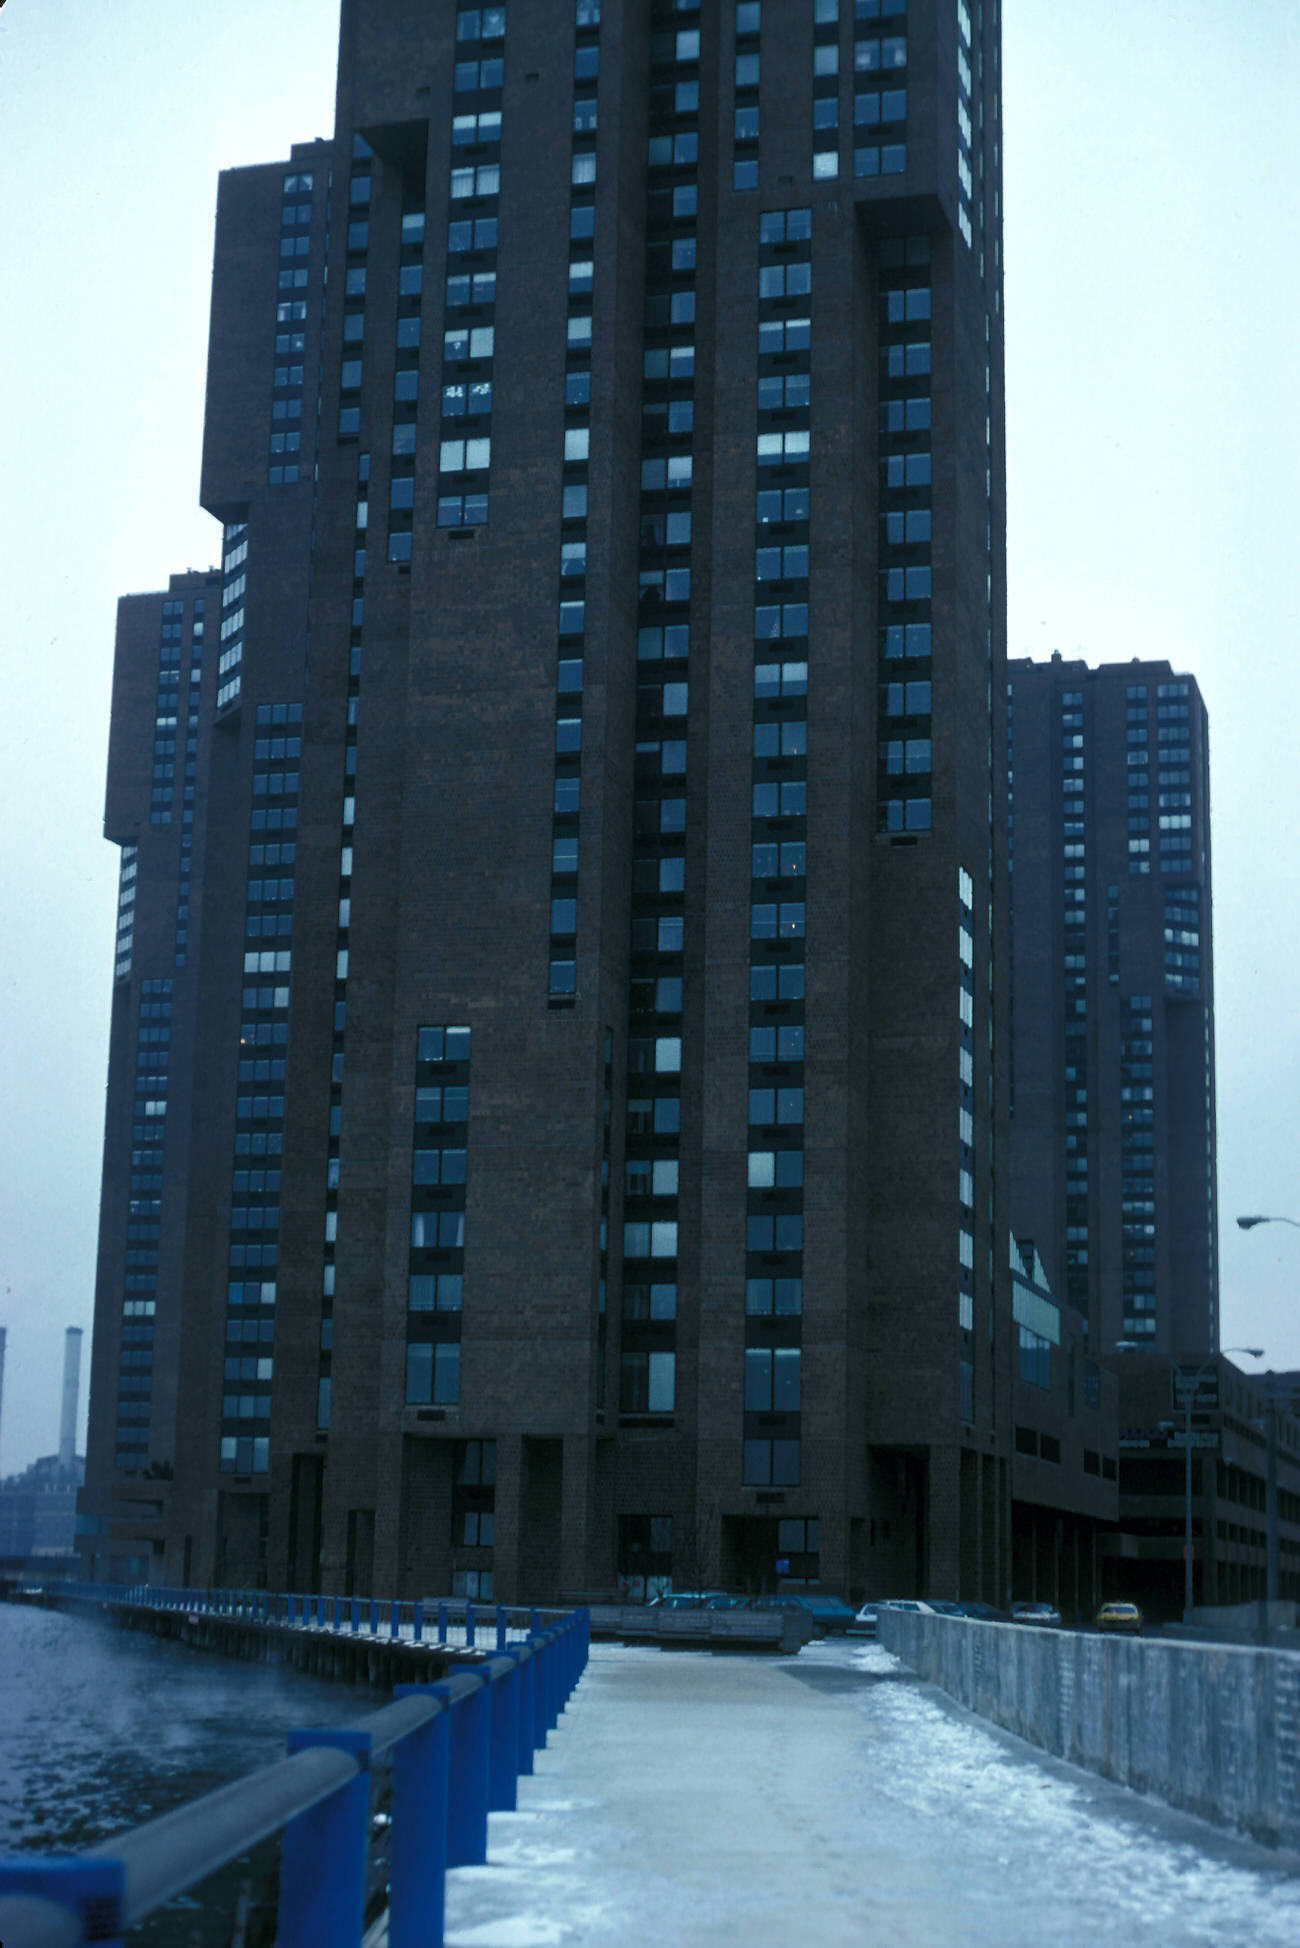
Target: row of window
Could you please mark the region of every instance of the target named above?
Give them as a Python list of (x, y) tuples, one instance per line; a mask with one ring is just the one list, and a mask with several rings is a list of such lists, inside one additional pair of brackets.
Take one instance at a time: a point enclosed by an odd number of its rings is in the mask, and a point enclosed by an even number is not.
[(594, 268), (596, 154), (594, 144), (599, 53), (599, 13), (593, 22), (579, 7), (575, 21), (575, 76), (583, 105), (582, 116), (575, 115), (572, 140), (563, 472), (556, 706), (568, 729), (563, 741), (557, 732), (552, 817), (551, 919), (547, 984), (549, 1000), (556, 1006), (572, 1005), (577, 993), (577, 874), (579, 870), (581, 782), (581, 719), (572, 713), (581, 709), (585, 666), (585, 599), (590, 431), (591, 351)]
[[(1121, 1152), (1122, 1329), (1125, 1339), (1154, 1338), (1156, 1328), (1156, 1217), (1154, 1159), (1154, 1089), (1152, 1084), (1153, 1030), (1152, 997), (1148, 994), (1125, 995), (1121, 1004), (1120, 1078), (1122, 1143)], [(1144, 1107), (1136, 1107), (1135, 1090), (1144, 1098)]]
[[(807, 870), (806, 832), (808, 651), (773, 663), (767, 643), (810, 638), (807, 601), (811, 379), (811, 320), (774, 318), (773, 308), (812, 296), (812, 211), (801, 208), (759, 215), (756, 456), (760, 470), (773, 469), (779, 484), (760, 486), (755, 511), (754, 721), (752, 735), (748, 1111), (753, 1145), (748, 1156), (745, 1236), (746, 1324), (743, 1385), (742, 1476), (750, 1487), (798, 1482), (800, 1462), (800, 1348), (803, 1244), (804, 980), (805, 903), (796, 895)], [(764, 529), (781, 522), (791, 537), (774, 548)], [(790, 352), (805, 354), (798, 372), (783, 369)], [(796, 599), (772, 602), (776, 582)], [(814, 121), (825, 112), (821, 96), (814, 102)], [(787, 1335), (777, 1347), (771, 1342), (774, 1329)], [(818, 45), (816, 59), (837, 50)]]
[[(151, 1375), (157, 1288), (157, 1248), (144, 1250), (131, 1242), (145, 1237), (157, 1241), (161, 1230), (163, 1169), (165, 1149), (170, 1029), (159, 1026), (170, 1021), (173, 979), (164, 977), (142, 980), (137, 1001), (136, 1066), (133, 1128), (148, 1131), (148, 1147), (133, 1150), (126, 1219), (127, 1248), (122, 1318), (142, 1322), (123, 1326), (115, 1421), (115, 1468), (122, 1473), (142, 1472), (148, 1464), (151, 1414), (151, 1379), (139, 1370), (147, 1366)], [(164, 613), (182, 614), (184, 605), (174, 603)], [(138, 1369), (129, 1378), (124, 1371), (129, 1365)]]
[[(278, 1231), (288, 1031), (288, 986), (244, 989), (237, 1081), (231, 1208), (228, 1232), (227, 1341), (243, 1340), (251, 1323), (262, 1346), (254, 1373), (240, 1372), (241, 1389), (223, 1399), (219, 1465), (222, 1472), (265, 1473), (269, 1467), (269, 1437), (240, 1435), (238, 1425), (251, 1419), (269, 1424), (272, 1403), (274, 1314), (248, 1322), (242, 1309), (275, 1305), (278, 1247), (264, 1236)], [(296, 841), (265, 840), (267, 814), (255, 804), (258, 797), (297, 798), (303, 706), (297, 702), (258, 705), (253, 743), (254, 778), (264, 781), (251, 810), (245, 906), (245, 937), (254, 937), (264, 923), (263, 905), (269, 898), (289, 904), (274, 920), (283, 944), (273, 951), (259, 950), (245, 954), (245, 971), (290, 971), (292, 875), (296, 866)], [(267, 895), (266, 864), (277, 867), (274, 895)], [(265, 1093), (245, 1093), (259, 1085), (272, 1087)], [(293, 811), (296, 825), (296, 806), (280, 806), (283, 814)], [(262, 1234), (262, 1242), (249, 1241), (253, 1232)]]
[[(932, 405), (928, 391), (917, 387), (930, 371), (930, 339), (916, 330), (931, 320), (928, 237), (884, 238), (877, 248), (880, 280), (881, 401), (877, 436), (881, 483), (880, 507), (884, 560), (879, 576), (880, 632), (878, 658), (877, 831), (905, 841), (930, 829), (932, 756), (930, 679), (932, 571), (929, 556), (932, 535), (930, 430)], [(905, 552), (904, 559), (890, 559), (896, 550)]]
[[(962, 1419), (973, 1426), (977, 1410), (974, 1338), (974, 1172), (975, 1168), (974, 1129), (974, 881), (967, 868), (959, 866), (957, 889), (957, 1015), (959, 1112), (957, 1138), (958, 1225), (957, 1274), (958, 1303), (960, 1411)], [(989, 1425), (993, 1425), (994, 1395), (989, 1392)], [(988, 1369), (991, 1389), (996, 1363), (990, 1358)]]
[[(643, 354), (639, 659), (680, 661), (680, 676), (638, 686), (636, 716), (638, 809), (634, 829), (632, 944), (634, 981), (629, 1022), (622, 1331), (618, 1406), (624, 1414), (671, 1414), (675, 1407), (677, 1137), (680, 1129), (682, 979), (677, 972), (648, 979), (644, 955), (680, 954), (684, 945), (686, 714), (690, 699), (685, 677), (689, 632), (693, 405), (696, 232), (699, 91), (696, 76), (679, 70), (699, 59), (699, 31), (671, 28), (667, 6), (656, 9), (652, 37), (645, 320)], [(681, 735), (663, 739), (665, 717)], [(637, 1268), (653, 1261), (654, 1276)]]
[(285, 176), (282, 183), (280, 266), (278, 276), (274, 342), (276, 362), (273, 371), (272, 430), (269, 446), (268, 481), (271, 486), (296, 484), (302, 475), (301, 432), (291, 424), (302, 420), (304, 404), (304, 364), (307, 347), (307, 298), (311, 244), (309, 234), (313, 206), (314, 172), (293, 171)]
[(465, 1145), (427, 1148), (421, 1134), (450, 1108), (461, 1122), (467, 1120), (471, 1031), (466, 1024), (431, 1024), (417, 1028), (415, 1054), (416, 1098), (412, 1160), (407, 1332), (407, 1404), (445, 1406), (460, 1400), (460, 1316), (462, 1308), (467, 1181)]

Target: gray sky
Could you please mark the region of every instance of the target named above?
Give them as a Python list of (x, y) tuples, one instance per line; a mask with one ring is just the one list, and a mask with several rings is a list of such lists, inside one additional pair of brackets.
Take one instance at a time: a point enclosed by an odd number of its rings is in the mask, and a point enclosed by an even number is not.
[[(1286, 890), (1300, 850), (1300, 767), (1289, 747), (1287, 670), (1297, 637), (1298, 423), (1294, 319), (1299, 311), (1300, 8), (1285, 0), (1004, 0), (1010, 653), (1083, 655), (1091, 662), (1163, 655), (1198, 678), (1210, 709), (1213, 786), (1223, 1344), (1261, 1343), (1271, 1365), (1300, 1367), (1300, 1235), (1281, 1226), (1241, 1235), (1232, 1220), (1243, 1209), (1299, 1215), (1300, 1028), (1294, 998), (1297, 929)], [(0, 1473), (56, 1447), (63, 1327), (91, 1323), (116, 878), (101, 826), (115, 599), (122, 591), (163, 587), (169, 572), (215, 560), (218, 530), (196, 503), (216, 175), (221, 167), (270, 160), (331, 129), (337, 0), (229, 0), (219, 9), (148, 0), (10, 0), (0, 13), (0, 452), (0, 574), (6, 703), (0, 882), (0, 1005), (6, 1030), (4, 1168), (0, 1176), (0, 1323), (9, 1327)]]

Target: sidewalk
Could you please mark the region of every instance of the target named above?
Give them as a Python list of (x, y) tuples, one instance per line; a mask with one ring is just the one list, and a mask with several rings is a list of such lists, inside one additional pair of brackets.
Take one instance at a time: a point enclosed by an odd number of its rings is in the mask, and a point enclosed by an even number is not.
[(1293, 1948), (1300, 1939), (1300, 1884), (1296, 1864), (1048, 1758), (949, 1705), (880, 1648), (833, 1642), (808, 1647), (794, 1660), (594, 1647), (588, 1669), (531, 1777), (519, 1780), (519, 1812), (491, 1815), (488, 1867), (453, 1871), (447, 1882), (447, 1948), (895, 1948), (1095, 1948), (1098, 1941), (1155, 1941), (1163, 1948)]
[(870, 1844), (867, 1728), (844, 1694), (861, 1690), (864, 1679), (843, 1664), (728, 1657), (596, 1646), (584, 1677), (530, 1779), (520, 1780), (520, 1812), (491, 1815), (488, 1867), (455, 1871), (448, 1879), (447, 1948), (617, 1948), (624, 1943), (656, 1948), (795, 1948), (863, 1948), (890, 1907), (907, 1910), (909, 1942), (954, 1948), (963, 1934), (949, 1897), (928, 1886), (920, 1866)]

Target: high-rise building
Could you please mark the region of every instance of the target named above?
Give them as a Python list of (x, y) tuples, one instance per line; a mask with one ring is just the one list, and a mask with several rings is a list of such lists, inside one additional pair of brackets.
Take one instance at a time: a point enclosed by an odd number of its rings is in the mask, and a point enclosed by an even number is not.
[(1214, 1045), (1208, 723), (1196, 683), (1164, 662), (1140, 661), (1094, 668), (1056, 656), (1047, 664), (1014, 659), (1008, 668), (1013, 977), (1012, 1198), (1018, 1229), (1032, 1236), (1056, 1289), (1086, 1318), (1089, 1350), (1103, 1356), (1122, 1340), (1178, 1357), (1218, 1347)]
[[(221, 178), (201, 500), (224, 530), (221, 573), (123, 607), (108, 830), (135, 876), (135, 951), (119, 954), (84, 1549), (99, 1573), (388, 1591), (513, 1596), (697, 1581), (1000, 1594), (1008, 1577), (1011, 1348), (1005, 1095), (1004, 504), (998, 8), (994, 0), (519, 1), (458, 11), (344, 0), (335, 137)], [(186, 785), (171, 755), (186, 672)], [(185, 658), (203, 604), (207, 653)]]

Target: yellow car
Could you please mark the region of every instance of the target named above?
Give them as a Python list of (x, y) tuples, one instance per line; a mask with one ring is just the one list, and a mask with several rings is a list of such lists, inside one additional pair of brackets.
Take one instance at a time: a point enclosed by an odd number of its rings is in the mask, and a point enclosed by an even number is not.
[(1136, 1636), (1142, 1633), (1142, 1614), (1138, 1606), (1130, 1602), (1112, 1601), (1102, 1605), (1096, 1616), (1096, 1628), (1101, 1633), (1128, 1633)]

